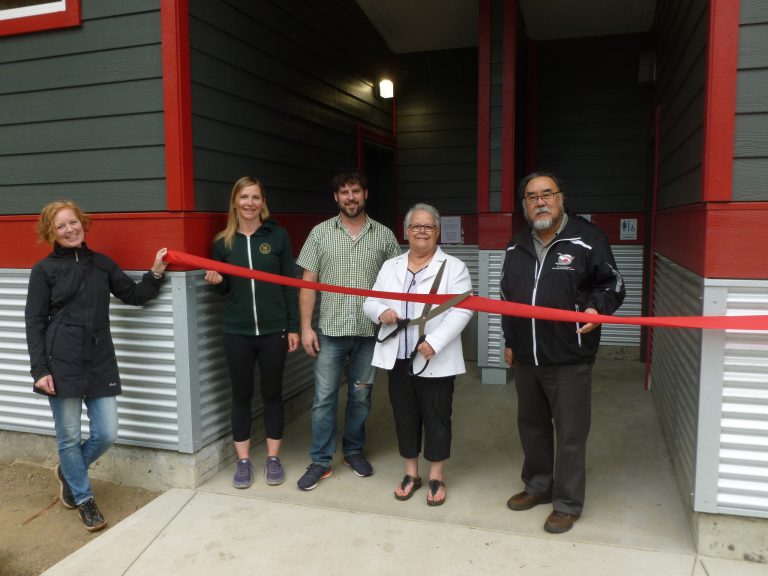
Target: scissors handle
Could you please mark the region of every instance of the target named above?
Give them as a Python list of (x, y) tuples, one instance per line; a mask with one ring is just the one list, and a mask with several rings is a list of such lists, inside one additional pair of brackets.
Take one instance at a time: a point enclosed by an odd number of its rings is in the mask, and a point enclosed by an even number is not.
[(376, 341), (379, 343), (382, 343), (393, 337), (399, 333), (403, 329), (407, 327), (411, 321), (411, 319), (405, 318), (398, 318), (396, 321), (397, 327), (394, 329), (384, 337), (380, 339), (379, 337), (379, 333), (383, 325), (382, 323), (377, 324), (375, 334)]
[(413, 351), (410, 356), (409, 363), (408, 371), (409, 375), (414, 376), (418, 376), (424, 372), (429, 364), (430, 360), (426, 358), (425, 364), (419, 372), (414, 372), (413, 369), (415, 358), (418, 353), (418, 347), (421, 343), (425, 341), (427, 335), (421, 335), (417, 341)]

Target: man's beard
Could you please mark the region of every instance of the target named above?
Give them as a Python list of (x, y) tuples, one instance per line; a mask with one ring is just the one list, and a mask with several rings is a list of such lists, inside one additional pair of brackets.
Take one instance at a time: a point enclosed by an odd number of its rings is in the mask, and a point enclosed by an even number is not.
[(553, 219), (551, 217), (546, 219), (537, 219), (532, 222), (532, 227), (537, 231), (543, 231), (548, 229), (552, 227), (553, 223)]
[(524, 210), (524, 214), (525, 218), (529, 224), (533, 229), (537, 231), (541, 231), (549, 229), (553, 224), (553, 219), (551, 216), (551, 208), (544, 206), (537, 209), (536, 215), (543, 214), (550, 214), (550, 218), (532, 220), (529, 215), (527, 210)]
[(365, 200), (360, 202), (349, 206), (345, 204), (338, 203), (339, 210), (344, 213), (348, 218), (354, 218), (364, 212), (365, 212)]

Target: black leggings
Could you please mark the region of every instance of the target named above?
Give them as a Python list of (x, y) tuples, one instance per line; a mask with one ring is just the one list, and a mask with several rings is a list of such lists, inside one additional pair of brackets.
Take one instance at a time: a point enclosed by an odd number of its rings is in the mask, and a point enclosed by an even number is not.
[(233, 440), (239, 442), (251, 439), (251, 407), (254, 390), (254, 367), (258, 362), (260, 375), (260, 386), (264, 407), (264, 420), (266, 437), (272, 439), (282, 439), (284, 419), (282, 391), (282, 382), (288, 341), (286, 333), (280, 332), (259, 336), (244, 336), (224, 333), (224, 347), (232, 385), (232, 398), (231, 417)]

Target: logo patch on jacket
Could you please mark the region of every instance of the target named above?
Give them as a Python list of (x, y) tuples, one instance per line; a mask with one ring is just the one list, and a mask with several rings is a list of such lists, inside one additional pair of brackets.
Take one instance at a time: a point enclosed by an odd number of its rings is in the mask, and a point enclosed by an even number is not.
[(259, 247), (259, 250), (261, 254), (266, 255), (271, 253), (271, 246), (270, 244), (265, 242), (266, 243), (262, 243)]
[(555, 265), (553, 269), (560, 270), (575, 270), (571, 265), (573, 263), (574, 257), (573, 255), (561, 253), (558, 253), (558, 256)]

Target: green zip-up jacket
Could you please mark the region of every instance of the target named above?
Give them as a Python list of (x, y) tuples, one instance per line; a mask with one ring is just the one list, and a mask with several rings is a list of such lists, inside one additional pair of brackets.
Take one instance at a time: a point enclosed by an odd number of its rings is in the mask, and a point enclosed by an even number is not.
[[(223, 323), (224, 333), (242, 335), (260, 335), (283, 331), (299, 333), (298, 301), (296, 288), (227, 275), (223, 275), (224, 279), (222, 283), (212, 288), (226, 296)], [(251, 269), (296, 278), (296, 272), (288, 233), (273, 220), (267, 220), (251, 237), (236, 232), (231, 250), (226, 248), (223, 238), (215, 241), (212, 248), (212, 259)]]

